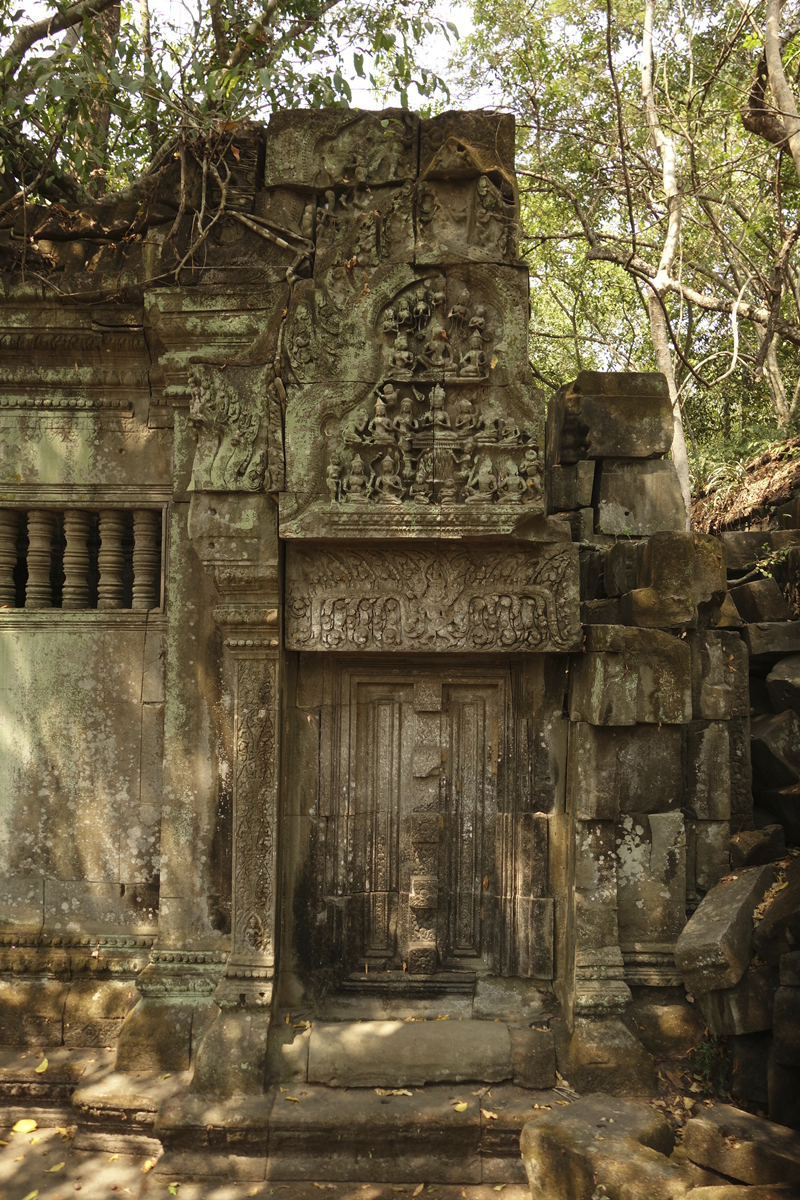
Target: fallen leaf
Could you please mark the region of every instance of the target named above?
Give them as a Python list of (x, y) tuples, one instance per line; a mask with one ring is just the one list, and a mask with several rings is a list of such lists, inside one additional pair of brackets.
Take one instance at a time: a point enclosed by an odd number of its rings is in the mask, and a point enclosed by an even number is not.
[(141, 1169), (142, 1173), (148, 1173), (154, 1167), (156, 1163), (156, 1159), (147, 1159), (143, 1164)]
[(507, 1185), (505, 1184), (500, 1184), (495, 1186), (493, 1190), (497, 1192), (499, 1192), (503, 1190)]
[(389, 1089), (379, 1088), (375, 1088), (374, 1091), (377, 1096), (412, 1096), (412, 1092), (410, 1090), (403, 1088), (395, 1088)]
[(490, 1119), (497, 1120), (499, 1116), (493, 1111), (481, 1108), (481, 1113), (486, 1119)]
[(287, 1101), (299, 1103), (299, 1098), (287, 1095), (283, 1098)]
[(37, 1136), (31, 1138), (30, 1140), (30, 1144), (33, 1145), (37, 1143), (41, 1140), (41, 1137), (37, 1135)]
[(49, 1168), (43, 1173), (55, 1173), (63, 1169), (65, 1165), (63, 1161), (57, 1164)]
[(440, 1014), (436, 1016), (436, 1020), (449, 1020), (450, 1018), (449, 1014)]
[(19, 1120), (16, 1123), (13, 1127), (13, 1132), (18, 1133), (30, 1133), (38, 1128), (38, 1124), (36, 1120), (28, 1118)]
[(456, 1112), (461, 1112), (465, 1111), (468, 1107), (468, 1103), (465, 1101), (461, 1101), (459, 1102), (454, 1102), (453, 1107)]
[(38, 1197), (39, 1193), (38, 1189), (35, 1189), (27, 1194), (22, 1200), (34, 1200)]
[(561, 1106), (569, 1106), (570, 1102), (562, 1100), (557, 1100), (556, 1103)]
[(118, 1160), (119, 1156), (118, 1154), (113, 1154), (109, 1157), (108, 1162), (113, 1162)]
[(0, 1139), (0, 1145), (5, 1146), (9, 1145), (9, 1143), (7, 1141)]
[(42, 1060), (37, 1067), (34, 1068), (34, 1072), (38, 1074), (42, 1074), (48, 1069), (49, 1063), (47, 1058), (45, 1056)]
[(414, 1190), (411, 1197), (415, 1197), (420, 1195), (424, 1189), (424, 1183), (420, 1183)]
[(176, 1196), (178, 1192), (179, 1182), (173, 1182), (168, 1185), (168, 1193), (171, 1195)]

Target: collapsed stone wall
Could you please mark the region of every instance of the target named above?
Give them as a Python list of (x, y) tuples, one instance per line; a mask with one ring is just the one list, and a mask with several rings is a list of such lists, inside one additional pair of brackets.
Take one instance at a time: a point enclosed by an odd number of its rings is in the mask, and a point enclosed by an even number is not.
[[(582, 373), (544, 406), (527, 367), (527, 273), (519, 258), (512, 119), (484, 114), (446, 114), (430, 120), (392, 111), (275, 115), (268, 130), (242, 128), (224, 155), (228, 191), (207, 196), (218, 218), (197, 245), (201, 179), (191, 167), (181, 210), (178, 160), (166, 165), (147, 203), (135, 212), (101, 202), (88, 214), (29, 211), (30, 273), (5, 272), (0, 387), (0, 621), (10, 652), (3, 917), (3, 1039), (17, 1039), (22, 1009), (30, 1043), (107, 1044), (126, 1016), (117, 1059), (120, 1070), (183, 1070), (196, 1061), (201, 1089), (225, 1092), (263, 1087), (271, 1011), (314, 996), (291, 938), (307, 917), (296, 896), (315, 897), (324, 951), (373, 929), (327, 869), (347, 845), (324, 789), (347, 790), (348, 769), (324, 766), (319, 729), (335, 730), (346, 665), (361, 656), (393, 678), (406, 667), (391, 704), (410, 715), (409, 795), (424, 803), (437, 789), (441, 746), (431, 740), (455, 666), (478, 673), (510, 661), (503, 767), (491, 737), (480, 752), (510, 784), (489, 828), (498, 848), (474, 886), (495, 915), (489, 974), (518, 980), (517, 997), (555, 990), (572, 1030), (575, 1077), (597, 1057), (597, 1021), (606, 1021), (610, 1078), (621, 1062), (649, 1071), (618, 1017), (643, 996), (680, 1008), (682, 979), (673, 950), (688, 916), (728, 870), (730, 832), (752, 829), (747, 653), (758, 671), (795, 647), (798, 622), (750, 620), (727, 593), (725, 541), (687, 532), (672, 462), (670, 402), (660, 376)], [(435, 963), (438, 824), (412, 820), (402, 853), (413, 868), (406, 890), (411, 962)], [(500, 1011), (476, 994), (464, 1012), (493, 1020)], [(241, 1071), (224, 1047), (247, 1046)], [(4, 228), (0, 243), (10, 247), (20, 230)]]

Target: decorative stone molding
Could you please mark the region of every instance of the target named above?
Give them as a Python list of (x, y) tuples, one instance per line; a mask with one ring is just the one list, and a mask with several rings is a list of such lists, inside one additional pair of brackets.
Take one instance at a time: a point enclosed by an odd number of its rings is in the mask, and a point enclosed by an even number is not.
[(308, 549), (291, 544), (287, 549), (286, 646), (291, 650), (468, 651), (564, 651), (576, 648), (580, 634), (577, 618), (577, 550), (571, 545), (560, 544), (491, 550), (448, 547)]

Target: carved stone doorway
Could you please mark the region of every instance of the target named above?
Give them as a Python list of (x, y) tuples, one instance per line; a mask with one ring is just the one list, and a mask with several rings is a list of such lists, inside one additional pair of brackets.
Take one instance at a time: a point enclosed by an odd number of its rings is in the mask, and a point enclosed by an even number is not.
[[(519, 670), (513, 663), (419, 666), (414, 663), (349, 661), (327, 654), (317, 670), (324, 677), (319, 714), (317, 812), (310, 825), (308, 870), (294, 870), (294, 938), (307, 967), (335, 974), (335, 987), (346, 992), (472, 991), (478, 973), (550, 977), (552, 962), (552, 902), (547, 899), (547, 819), (532, 809), (527, 752), (528, 724), (514, 717)], [(308, 768), (293, 767), (290, 749), (289, 787), (308, 787)], [(294, 842), (302, 855), (302, 836)]]

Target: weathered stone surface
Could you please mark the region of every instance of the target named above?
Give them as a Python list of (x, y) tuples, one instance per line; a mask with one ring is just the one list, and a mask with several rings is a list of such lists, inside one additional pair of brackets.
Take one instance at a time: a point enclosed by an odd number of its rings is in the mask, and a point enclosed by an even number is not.
[(800, 1021), (797, 1016), (800, 1011), (800, 989), (788, 986), (780, 986), (774, 994), (773, 1021), (774, 1040), (772, 1053), (776, 1062), (788, 1067), (800, 1068)]
[(583, 458), (649, 458), (667, 453), (672, 443), (672, 414), (664, 377), (659, 374), (581, 372), (575, 381), (557, 392), (551, 403), (548, 418), (548, 457), (551, 462), (573, 463)]
[[(587, 639), (587, 652), (575, 662), (570, 673), (569, 709), (571, 721), (587, 721), (594, 725), (632, 725), (638, 722), (658, 724), (683, 724), (691, 720), (691, 664), (689, 648), (684, 642), (662, 631), (622, 629), (612, 626), (594, 626), (591, 633), (597, 638)], [(610, 649), (601, 651), (593, 649), (602, 646)]]
[(726, 580), (724, 551), (718, 539), (701, 534), (657, 532), (644, 543), (641, 554), (637, 556), (637, 586), (623, 596), (622, 609), (627, 623), (646, 628), (664, 628), (714, 625), (726, 592)]
[(730, 857), (733, 870), (777, 861), (786, 854), (784, 828), (777, 824), (763, 827), (757, 830), (745, 831), (732, 835), (730, 843)]
[(433, 1082), (471, 1080), (498, 1081), (512, 1077), (511, 1042), (508, 1027), (502, 1023), (487, 1023), (478, 1027), (469, 1022), (373, 1022), (334, 1024), (315, 1023), (310, 1036), (308, 1074), (309, 1082), (348, 1087), (420, 1085)]
[(717, 1105), (687, 1122), (684, 1131), (684, 1145), (689, 1156), (693, 1161), (747, 1184), (800, 1183), (800, 1137), (792, 1131), (727, 1105)]
[(732, 717), (745, 717), (749, 715), (748, 691), (748, 662), (745, 648), (737, 635), (713, 630), (692, 630), (687, 637), (692, 653), (692, 681), (693, 715), (695, 719), (726, 720)]
[(790, 787), (800, 782), (800, 715), (788, 708), (783, 712), (773, 716), (759, 716), (752, 719), (751, 726), (753, 767), (758, 789)]
[(732, 589), (731, 593), (740, 616), (747, 622), (775, 622), (788, 620), (791, 615), (782, 591), (773, 577), (766, 578), (739, 585)]
[(733, 572), (743, 573), (752, 568), (756, 562), (768, 555), (770, 550), (781, 549), (800, 542), (800, 532), (771, 530), (753, 530), (749, 531), (724, 531), (720, 536), (726, 548), (729, 570)]
[(722, 821), (730, 818), (731, 810), (730, 752), (728, 728), (728, 721), (712, 722), (692, 722), (687, 731), (687, 806), (699, 821)]
[(632, 1003), (623, 1015), (623, 1020), (647, 1051), (657, 1059), (671, 1058), (685, 1054), (702, 1041), (705, 1027), (703, 1019), (696, 1006), (687, 1002), (682, 988), (636, 988)]
[(769, 1117), (780, 1125), (800, 1130), (800, 1069), (782, 1065), (770, 1056), (768, 1068)]
[(773, 1004), (778, 981), (776, 969), (764, 964), (749, 967), (734, 987), (697, 993), (697, 1002), (705, 1018), (710, 1033), (716, 1036), (723, 1036), (758, 1033), (770, 1029), (773, 1022)]
[(556, 1082), (556, 1060), (553, 1036), (550, 1031), (510, 1027), (509, 1031), (511, 1039), (513, 1083), (517, 1086), (534, 1089), (544, 1089), (554, 1087)]
[(546, 471), (546, 485), (549, 498), (549, 507), (556, 512), (583, 509), (591, 506), (595, 467), (594, 461), (583, 460), (574, 464), (564, 465), (557, 464)]
[(759, 779), (755, 779), (753, 789), (754, 796), (757, 806), (766, 814), (765, 823), (779, 822), (783, 828), (787, 844), (791, 846), (800, 846), (800, 784), (780, 789), (766, 789), (759, 785)]
[(618, 919), (620, 938), (623, 943), (643, 942), (649, 938), (658, 943), (672, 943), (678, 937), (686, 922), (686, 839), (683, 814), (679, 810), (665, 813), (625, 814), (617, 827), (617, 879)]
[(761, 958), (775, 966), (781, 958), (800, 944), (800, 858), (794, 857), (785, 871), (784, 885), (772, 898), (765, 911), (756, 922), (753, 935), (754, 950)]
[(108, 1046), (116, 1041), (123, 1019), (139, 998), (133, 981), (107, 980), (77, 980), (71, 984), (64, 1011), (64, 1044), (69, 1047)]
[(768, 1062), (773, 1034), (769, 1031), (730, 1037), (728, 1043), (728, 1051), (731, 1064), (731, 1094), (738, 1099), (748, 1101), (765, 1110), (768, 1104)]
[(195, 1006), (187, 1002), (166, 1004), (162, 1000), (143, 998), (128, 1015), (120, 1030), (117, 1051), (117, 1070), (127, 1073), (153, 1071), (183, 1071), (188, 1069), (190, 1063), (192, 1023), (195, 1011)]
[(750, 753), (750, 717), (733, 717), (729, 723), (729, 740), (731, 751), (730, 769), (731, 773), (731, 819), (734, 832), (753, 828), (753, 804), (752, 771)]
[(581, 1093), (599, 1090), (618, 1096), (651, 1096), (656, 1092), (656, 1078), (652, 1061), (642, 1045), (620, 1019), (612, 1017), (600, 1020), (581, 1017), (575, 1020), (573, 1033), (557, 1047), (559, 1071)]
[(752, 666), (756, 668), (771, 668), (784, 657), (800, 654), (800, 622), (760, 622), (745, 626), (741, 633), (748, 650)]
[(675, 952), (676, 962), (683, 975), (687, 988), (696, 993), (731, 987), (741, 979), (751, 959), (752, 918), (753, 911), (774, 879), (775, 871), (771, 864), (745, 869), (718, 884), (706, 895), (679, 937)]
[(685, 512), (674, 464), (668, 460), (630, 460), (609, 458), (602, 460), (597, 495), (597, 528), (599, 532), (619, 536), (642, 537), (661, 531), (683, 530), (685, 526)]
[(282, 1022), (277, 1022), (270, 1026), (267, 1056), (267, 1082), (281, 1084), (295, 1082), (306, 1082), (308, 1075), (308, 1047), (310, 1035), (310, 1022), (306, 1029), (297, 1029)]
[(69, 985), (61, 980), (29, 977), (20, 980), (6, 979), (0, 981), (0, 1045), (5, 1046), (31, 1045), (44, 1047), (61, 1045), (63, 1040), (63, 1018)]
[(772, 669), (767, 676), (766, 684), (774, 710), (779, 713), (790, 707), (800, 715), (800, 655), (793, 655), (780, 660)]
[(779, 961), (780, 981), (781, 986), (796, 988), (800, 988), (800, 951), (791, 950), (786, 952), (781, 956)]
[(584, 1200), (600, 1189), (613, 1200), (673, 1200), (684, 1195), (687, 1184), (685, 1172), (666, 1157), (672, 1149), (672, 1134), (664, 1118), (644, 1104), (600, 1094), (583, 1097), (567, 1108), (540, 1115), (523, 1127), (520, 1144), (533, 1200)]
[(592, 725), (584, 721), (570, 724), (567, 783), (569, 808), (578, 819), (616, 820), (620, 813), (662, 812), (679, 809), (682, 805), (684, 788), (681, 755), (681, 729), (676, 726), (641, 725), (622, 727)]
[[(316, 111), (282, 111), (272, 115), (266, 141), (265, 185), (272, 186), (323, 188), (357, 179), (356, 166), (364, 170), (364, 182), (370, 186), (414, 178), (416, 174), (416, 149), (419, 120), (415, 114), (397, 109), (378, 114), (329, 109)], [(385, 128), (381, 124), (381, 119), (391, 122)]]
[(686, 1193), (686, 1200), (785, 1200), (798, 1200), (800, 1196), (800, 1188), (790, 1184), (760, 1185), (749, 1187), (732, 1184), (726, 1184), (718, 1186), (695, 1187)]
[(704, 894), (717, 885), (722, 878), (728, 874), (729, 866), (730, 821), (725, 821), (692, 821), (690, 827), (694, 842), (693, 858), (694, 864), (694, 883), (698, 892)]

